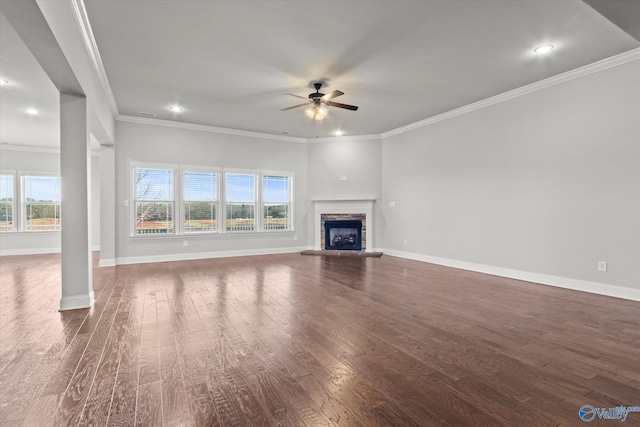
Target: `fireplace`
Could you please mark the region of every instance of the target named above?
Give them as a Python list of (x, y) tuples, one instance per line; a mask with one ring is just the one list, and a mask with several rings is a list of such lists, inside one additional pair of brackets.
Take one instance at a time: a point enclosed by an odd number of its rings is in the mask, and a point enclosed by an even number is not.
[(326, 220), (324, 222), (325, 250), (353, 250), (358, 251), (362, 250), (362, 220)]
[[(345, 253), (353, 254), (360, 252), (373, 252), (374, 244), (373, 240), (374, 236), (373, 229), (373, 199), (363, 199), (359, 200), (314, 200), (314, 243), (313, 250), (320, 252), (328, 249), (326, 244), (327, 240), (325, 222), (330, 221), (359, 221), (361, 225), (360, 237), (356, 232), (356, 239), (360, 239), (360, 249), (352, 249)], [(342, 250), (347, 245), (351, 245), (351, 235), (354, 232), (347, 232), (345, 237), (341, 237), (338, 242), (342, 247), (330, 249), (337, 249)]]

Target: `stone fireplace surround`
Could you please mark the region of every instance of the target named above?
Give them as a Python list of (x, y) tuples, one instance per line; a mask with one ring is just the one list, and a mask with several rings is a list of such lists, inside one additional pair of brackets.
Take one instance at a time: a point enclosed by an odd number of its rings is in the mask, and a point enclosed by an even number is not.
[(324, 223), (323, 219), (361, 219), (363, 227), (362, 234), (362, 246), (364, 252), (373, 252), (374, 248), (373, 229), (373, 204), (375, 200), (371, 199), (363, 199), (359, 200), (317, 200), (313, 201), (314, 209), (314, 250), (319, 251), (324, 250)]

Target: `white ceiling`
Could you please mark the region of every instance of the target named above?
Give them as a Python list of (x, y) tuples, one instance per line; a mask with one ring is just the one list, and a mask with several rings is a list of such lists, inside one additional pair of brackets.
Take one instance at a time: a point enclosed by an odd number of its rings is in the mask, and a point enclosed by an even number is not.
[[(0, 142), (9, 144), (37, 146), (54, 148), (59, 146), (60, 133), (59, 118), (59, 92), (14, 30), (5, 19), (4, 15), (0, 14), (0, 79), (7, 80), (9, 84), (1, 86), (0, 107)], [(36, 116), (31, 116), (25, 112), (29, 109), (37, 109), (40, 113)]]
[[(309, 138), (330, 136), (337, 128), (349, 135), (378, 134), (637, 48), (640, 43), (580, 0), (534, 1), (473, 0), (409, 1), (154, 1), (84, 0), (88, 16), (120, 115), (138, 116), (141, 111), (157, 114), (155, 118), (281, 135), (284, 131), (294, 136)], [(309, 95), (314, 81), (326, 82), (322, 93), (338, 89), (346, 93), (334, 101), (360, 106), (357, 112), (331, 108), (322, 125), (305, 117), (303, 108), (286, 111), (279, 110), (305, 101), (284, 94)], [(5, 54), (5, 42), (13, 52), (16, 41), (2, 21), (2, 76), (20, 59)], [(2, 141), (14, 143), (15, 134), (4, 131), (6, 88), (2, 87)], [(534, 56), (532, 48), (550, 42), (557, 47), (547, 56)], [(167, 109), (175, 103), (186, 109), (178, 115)]]

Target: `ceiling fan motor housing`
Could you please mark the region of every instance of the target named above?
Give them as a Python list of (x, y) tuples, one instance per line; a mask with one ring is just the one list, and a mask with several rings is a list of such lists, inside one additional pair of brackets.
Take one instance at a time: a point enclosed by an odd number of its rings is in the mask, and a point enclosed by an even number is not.
[(323, 97), (324, 95), (323, 93), (319, 93), (319, 89), (322, 87), (322, 83), (314, 83), (314, 85), (313, 85), (316, 90), (316, 93), (309, 94), (309, 98), (314, 101), (314, 105), (315, 104), (319, 103), (319, 99)]
[[(339, 90), (335, 90), (326, 95), (318, 91), (322, 87), (322, 83), (314, 83), (315, 92), (308, 95), (309, 99), (315, 110), (318, 110), (323, 104), (328, 106), (356, 111), (359, 107), (350, 105), (338, 103), (329, 100), (342, 95), (345, 94)], [(283, 111), (310, 105), (306, 103), (297, 105), (280, 110)], [(288, 94), (300, 98), (304, 98), (298, 95)], [(324, 112), (322, 118), (324, 118), (324, 114), (326, 114), (326, 110), (323, 109)], [(311, 109), (306, 111), (312, 111)], [(314, 115), (314, 118), (318, 119)]]

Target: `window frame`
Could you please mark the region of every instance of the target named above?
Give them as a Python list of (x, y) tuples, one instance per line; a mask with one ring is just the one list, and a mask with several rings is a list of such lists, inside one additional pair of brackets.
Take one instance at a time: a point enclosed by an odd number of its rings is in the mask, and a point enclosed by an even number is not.
[(0, 233), (14, 233), (19, 230), (18, 226), (19, 220), (19, 213), (17, 207), (18, 203), (16, 203), (17, 199), (19, 195), (18, 188), (18, 176), (16, 171), (4, 170), (0, 170), (0, 175), (6, 175), (12, 177), (12, 200), (9, 202), (0, 201), (0, 204), (10, 205), (12, 213), (11, 229), (7, 230), (0, 230)]
[[(137, 239), (176, 238), (189, 236), (194, 237), (230, 235), (245, 235), (267, 233), (283, 233), (295, 231), (295, 202), (294, 198), (295, 190), (295, 173), (291, 172), (268, 170), (236, 168), (228, 168), (168, 163), (130, 161), (129, 186), (129, 200), (125, 200), (125, 204), (128, 208), (129, 228), (129, 237)], [(136, 233), (136, 221), (137, 203), (144, 200), (137, 200), (136, 169), (169, 170), (173, 172), (173, 200), (157, 200), (161, 203), (172, 203), (173, 231), (165, 233)], [(184, 172), (214, 173), (217, 175), (216, 202), (216, 212), (217, 230), (187, 231), (185, 224), (185, 199)], [(227, 190), (227, 178), (229, 174), (254, 176), (254, 183), (255, 197), (253, 202), (245, 202), (254, 204), (254, 226), (252, 230), (230, 230), (227, 224)], [(289, 177), (289, 202), (284, 204), (288, 205), (288, 228), (265, 230), (265, 203), (270, 203), (263, 200), (264, 180), (265, 176)], [(41, 174), (47, 176), (52, 174)]]
[[(294, 187), (295, 175), (293, 172), (289, 172), (265, 170), (260, 170), (260, 201), (261, 231), (268, 233), (278, 233), (295, 231), (294, 222)], [(289, 198), (288, 207), (288, 227), (285, 229), (264, 229), (264, 210), (267, 203), (271, 203), (264, 200), (264, 176), (285, 177), (289, 178), (289, 185), (288, 194)]]
[[(206, 235), (222, 234), (223, 230), (223, 225), (220, 219), (223, 214), (223, 210), (221, 206), (223, 181), (224, 175), (221, 168), (215, 167), (209, 167), (186, 165), (180, 165), (180, 182), (179, 186), (180, 190), (179, 197), (179, 214), (180, 218), (179, 225), (179, 234), (187, 236)], [(186, 209), (184, 174), (186, 172), (216, 174), (216, 217), (217, 225), (216, 230), (194, 231), (186, 231), (185, 221)], [(222, 221), (226, 225), (226, 220)]]
[[(19, 182), (19, 196), (20, 200), (19, 207), (19, 223), (21, 232), (32, 233), (60, 232), (62, 227), (61, 219), (62, 215), (62, 196), (61, 198), (62, 186), (61, 177), (60, 173), (50, 172), (40, 172), (22, 171), (18, 173)], [(57, 229), (37, 230), (31, 230), (27, 229), (27, 215), (28, 209), (26, 185), (26, 179), (29, 177), (34, 177), (55, 178), (60, 180), (60, 202), (50, 202), (34, 203), (32, 204), (58, 206), (58, 210), (60, 214), (60, 225)]]
[[(179, 224), (176, 220), (177, 213), (178, 195), (181, 194), (179, 185), (181, 181), (179, 176), (180, 170), (179, 166), (174, 164), (143, 162), (131, 162), (130, 169), (130, 193), (131, 197), (130, 210), (130, 237), (135, 238), (162, 238), (176, 236), (180, 234), (177, 228)], [(136, 169), (144, 169), (169, 170), (173, 171), (173, 200), (159, 200), (159, 202), (172, 202), (172, 207), (173, 231), (165, 233), (136, 233), (137, 194), (136, 175)]]
[[(258, 180), (260, 176), (260, 170), (249, 169), (223, 168), (223, 202), (222, 204), (223, 208), (224, 228), (222, 233), (233, 234), (257, 233), (262, 231), (261, 225), (262, 227), (261, 215), (256, 215), (260, 207), (260, 191), (261, 185), (259, 185)], [(254, 230), (229, 230), (227, 226), (227, 205), (230, 203), (227, 199), (227, 174), (242, 175), (252, 175), (254, 178), (254, 188), (255, 192), (254, 197)]]

